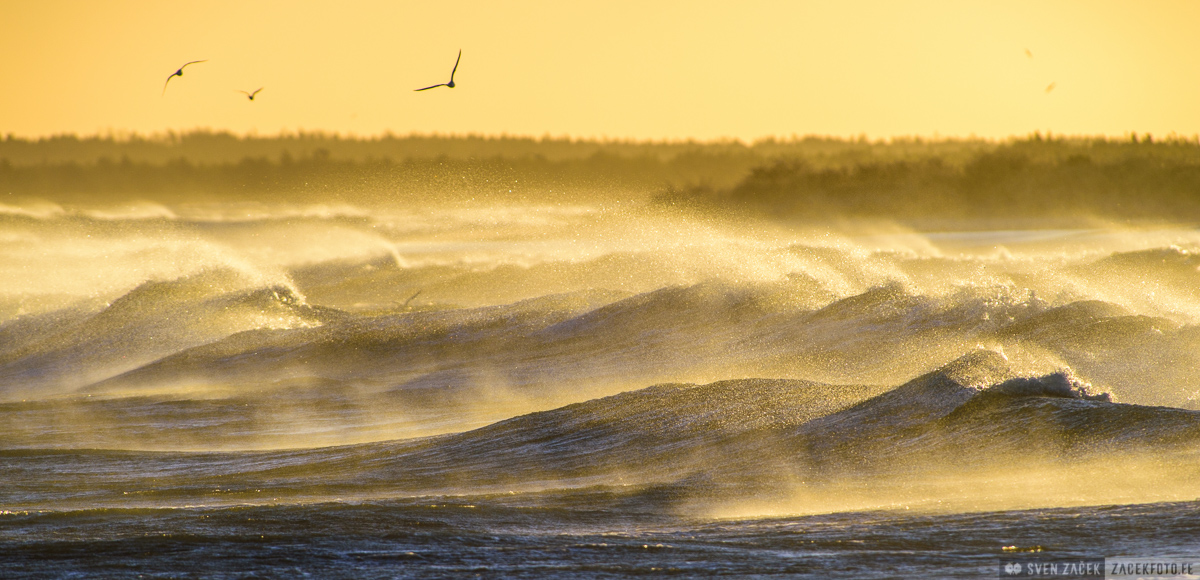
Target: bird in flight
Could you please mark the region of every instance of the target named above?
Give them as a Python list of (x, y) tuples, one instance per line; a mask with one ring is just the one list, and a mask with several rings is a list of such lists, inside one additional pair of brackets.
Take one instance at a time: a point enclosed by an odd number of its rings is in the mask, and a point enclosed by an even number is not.
[(249, 101), (253, 101), (258, 92), (262, 90), (261, 86), (260, 88), (252, 92), (243, 91), (239, 90), (236, 92), (240, 92), (248, 96)]
[(450, 81), (447, 83), (443, 83), (430, 86), (419, 89), (415, 89), (414, 91), (422, 91), (442, 86), (446, 86), (449, 88), (455, 88), (455, 83), (453, 79), (455, 73), (458, 65), (461, 58), (461, 48), (457, 59), (451, 74)]
[(170, 75), (164, 84), (163, 90), (163, 94), (165, 94), (165, 90), (171, 79), (174, 77), (183, 75), (183, 70), (187, 65), (205, 62), (208, 60), (200, 60), (198, 61), (192, 61), (184, 64), (176, 71)]

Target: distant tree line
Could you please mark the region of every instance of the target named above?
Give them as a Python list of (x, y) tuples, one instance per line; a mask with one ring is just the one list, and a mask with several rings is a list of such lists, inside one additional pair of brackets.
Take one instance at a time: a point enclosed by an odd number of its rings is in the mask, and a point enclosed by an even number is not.
[(1050, 140), (1035, 137), (972, 153), (965, 162), (952, 163), (939, 156), (894, 160), (867, 160), (851, 166), (822, 167), (802, 158), (778, 159), (754, 168), (740, 183), (726, 188), (696, 187), (673, 189), (657, 194), (655, 202), (724, 213), (735, 212), (793, 220), (820, 220), (832, 217), (869, 217), (908, 220), (924, 218), (1059, 218), (1087, 216), (1119, 220), (1147, 220), (1200, 221), (1200, 147), (1194, 142), (1180, 140), (1156, 143), (1152, 141)]
[(951, 155), (954, 151), (990, 148), (993, 144), (980, 140), (956, 141), (933, 141), (916, 138), (892, 140), (884, 149), (864, 139), (851, 140), (814, 136), (762, 140), (749, 144), (734, 140), (700, 141), (647, 141), (574, 139), (546, 136), (539, 138), (514, 136), (392, 135), (358, 138), (319, 132), (301, 132), (271, 136), (240, 136), (227, 132), (200, 130), (182, 133), (171, 132), (152, 136), (133, 134), (113, 134), (82, 137), (68, 134), (32, 139), (9, 135), (0, 140), (0, 158), (16, 166), (55, 164), (72, 162), (87, 165), (106, 159), (159, 164), (182, 158), (199, 165), (238, 163), (244, 158), (279, 160), (283, 158), (302, 159), (321, 153), (330, 159), (356, 161), (435, 159), (541, 158), (550, 161), (579, 160), (595, 156), (629, 158), (651, 158), (663, 161), (690, 155), (759, 158), (801, 156), (819, 163), (846, 164), (865, 157), (883, 154), (905, 156)]
[(1122, 139), (1045, 137), (1039, 134), (1009, 141), (897, 139), (882, 141), (809, 137), (754, 142), (649, 142), (462, 136), (391, 136), (357, 139), (313, 132), (264, 137), (197, 131), (151, 137), (108, 135), (82, 138), (68, 135), (32, 140), (8, 136), (0, 141), (0, 194), (12, 199), (26, 197), (73, 203), (138, 198), (166, 201), (229, 200), (452, 201), (463, 197), (539, 201), (638, 196), (660, 206), (686, 207), (716, 214), (741, 214), (800, 220), (863, 216), (893, 218), (1057, 215), (1087, 214), (1120, 219), (1161, 218), (1200, 220), (1200, 143), (1190, 139), (1132, 136)]
[(85, 203), (140, 198), (166, 202), (251, 200), (326, 201), (448, 201), (469, 197), (516, 201), (550, 201), (566, 199), (647, 197), (645, 193), (692, 182), (734, 184), (753, 167), (757, 159), (744, 155), (714, 156), (699, 152), (665, 160), (650, 156), (624, 157), (598, 152), (587, 158), (555, 160), (538, 157), (464, 159), (445, 156), (430, 158), (350, 160), (336, 158), (319, 148), (307, 156), (295, 157), (286, 152), (278, 158), (248, 157), (229, 163), (198, 164), (182, 157), (159, 163), (102, 157), (92, 163), (67, 162), (17, 165), (0, 158), (0, 195), (43, 199), (66, 203)]

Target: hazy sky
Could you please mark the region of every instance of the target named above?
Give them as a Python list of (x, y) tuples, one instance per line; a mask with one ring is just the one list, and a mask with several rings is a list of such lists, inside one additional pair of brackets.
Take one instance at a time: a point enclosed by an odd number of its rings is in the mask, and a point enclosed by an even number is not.
[[(1071, 134), (1200, 134), (1200, 2), (1030, 1), (623, 1), (337, 2), (0, 0), (0, 133), (31, 137), (67, 132), (135, 131), (141, 133), (206, 128), (267, 135), (301, 129), (362, 135), (424, 133), (670, 139), (756, 138), (814, 134), (879, 138), (903, 135), (1008, 137), (1037, 130)], [(458, 49), (463, 51), (454, 89), (412, 90), (447, 80)], [(162, 93), (164, 80), (184, 62), (201, 59), (209, 61), (191, 66)], [(253, 103), (234, 91), (265, 87)]]

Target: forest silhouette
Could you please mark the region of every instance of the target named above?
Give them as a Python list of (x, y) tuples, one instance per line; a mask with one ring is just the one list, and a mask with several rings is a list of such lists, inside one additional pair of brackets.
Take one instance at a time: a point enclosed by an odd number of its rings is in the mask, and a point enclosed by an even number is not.
[(812, 137), (756, 141), (660, 142), (552, 138), (416, 135), (349, 138), (323, 133), (300, 133), (263, 137), (199, 130), (148, 137), (136, 135), (77, 136), (63, 135), (32, 140), (10, 136), (0, 141), (0, 192), (10, 200), (40, 199), (63, 203), (103, 203), (134, 199), (166, 202), (251, 201), (394, 203), (454, 203), (466, 199), (523, 202), (550, 202), (629, 199), (716, 215), (744, 215), (801, 221), (860, 217), (905, 220), (940, 218), (1017, 218), (1094, 216), (1107, 219), (1192, 221), (1200, 218), (1200, 144), (1196, 140), (1132, 135), (1121, 139), (1032, 135), (1006, 141), (907, 138), (882, 141)]

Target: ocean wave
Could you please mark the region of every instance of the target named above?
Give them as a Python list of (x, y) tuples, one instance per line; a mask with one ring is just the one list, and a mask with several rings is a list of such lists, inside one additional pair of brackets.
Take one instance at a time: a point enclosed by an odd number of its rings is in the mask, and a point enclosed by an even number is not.
[(24, 336), (0, 351), (0, 388), (8, 394), (39, 395), (69, 391), (140, 366), (166, 356), (247, 330), (266, 328), (298, 328), (322, 324), (330, 310), (308, 306), (294, 290), (284, 285), (260, 287), (240, 272), (229, 269), (216, 269), (170, 281), (151, 281), (142, 284), (95, 312), (68, 310), (19, 318), (0, 325), (0, 332)]
[[(1135, 457), (1182, 457), (1200, 450), (1200, 412), (1119, 403), (1065, 371), (1036, 376), (1018, 375), (1001, 353), (980, 349), (896, 387), (827, 384), (785, 379), (737, 379), (705, 384), (663, 384), (519, 416), (460, 433), (353, 445), (255, 452), (165, 453), (33, 449), (0, 451), (0, 464), (12, 464), (14, 481), (45, 480), (45, 473), (57, 473), (59, 482), (30, 494), (71, 504), (67, 473), (87, 469), (87, 505), (228, 504), (272, 497), (277, 501), (306, 501), (332, 493), (344, 497), (406, 497), (428, 495), (540, 494), (553, 490), (623, 489), (650, 497), (662, 507), (734, 502), (749, 498), (787, 497), (801, 489), (806, 502), (823, 493), (828, 501), (870, 484), (880, 502), (890, 494), (924, 502), (949, 490), (936, 480), (956, 473), (981, 485), (1000, 485), (1015, 469), (1050, 469), (1049, 481), (1070, 486), (1070, 468), (1105, 462), (1121, 465)], [(23, 507), (33, 502), (19, 486), (0, 493), (7, 505)], [(1171, 493), (1186, 492), (1187, 480), (1173, 482)], [(130, 499), (129, 489), (147, 491)], [(1142, 466), (1156, 474), (1165, 467)]]
[(255, 286), (226, 270), (167, 282), (151, 282), (137, 288), (94, 315), (71, 310), (24, 318), (0, 326), (0, 331), (17, 337), (2, 354), (10, 373), (21, 359), (28, 369), (53, 367), (54, 360), (85, 360), (81, 355), (128, 361), (117, 377), (92, 390), (209, 382), (227, 386), (272, 384), (282, 376), (364, 381), (400, 390), (448, 389), (467, 394), (499, 386), (535, 396), (565, 389), (604, 395), (637, 383), (729, 376), (774, 376), (836, 383), (883, 384), (920, 372), (980, 343), (1002, 349), (1031, 370), (1069, 366), (1084, 380), (1103, 385), (1125, 402), (1187, 406), (1192, 395), (1200, 329), (1166, 319), (1134, 314), (1122, 306), (1092, 299), (1053, 306), (1028, 290), (1006, 285), (965, 288), (941, 295), (917, 294), (897, 283), (873, 288), (857, 295), (836, 300), (811, 278), (795, 277), (772, 283), (732, 283), (718, 279), (691, 285), (670, 286), (632, 295), (624, 291), (588, 290), (546, 295), (498, 306), (459, 308), (422, 300), (424, 293), (405, 288), (406, 301), (384, 308), (345, 310), (311, 304), (308, 297), (287, 286)]
[(894, 478), (936, 466), (976, 470), (1022, 462), (1082, 462), (1139, 453), (1179, 452), (1200, 447), (1200, 412), (1116, 403), (1063, 372), (1037, 377), (1016, 377), (1002, 355), (991, 351), (978, 351), (896, 388), (828, 385), (801, 381), (740, 380), (701, 385), (662, 385), (503, 421), (478, 430), (397, 446), (390, 458), (377, 457), (369, 476), (413, 491), (451, 481), (460, 486), (581, 485), (616, 478), (631, 484), (668, 483), (726, 489), (720, 482), (781, 482), (802, 479), (829, 482), (847, 478)]

